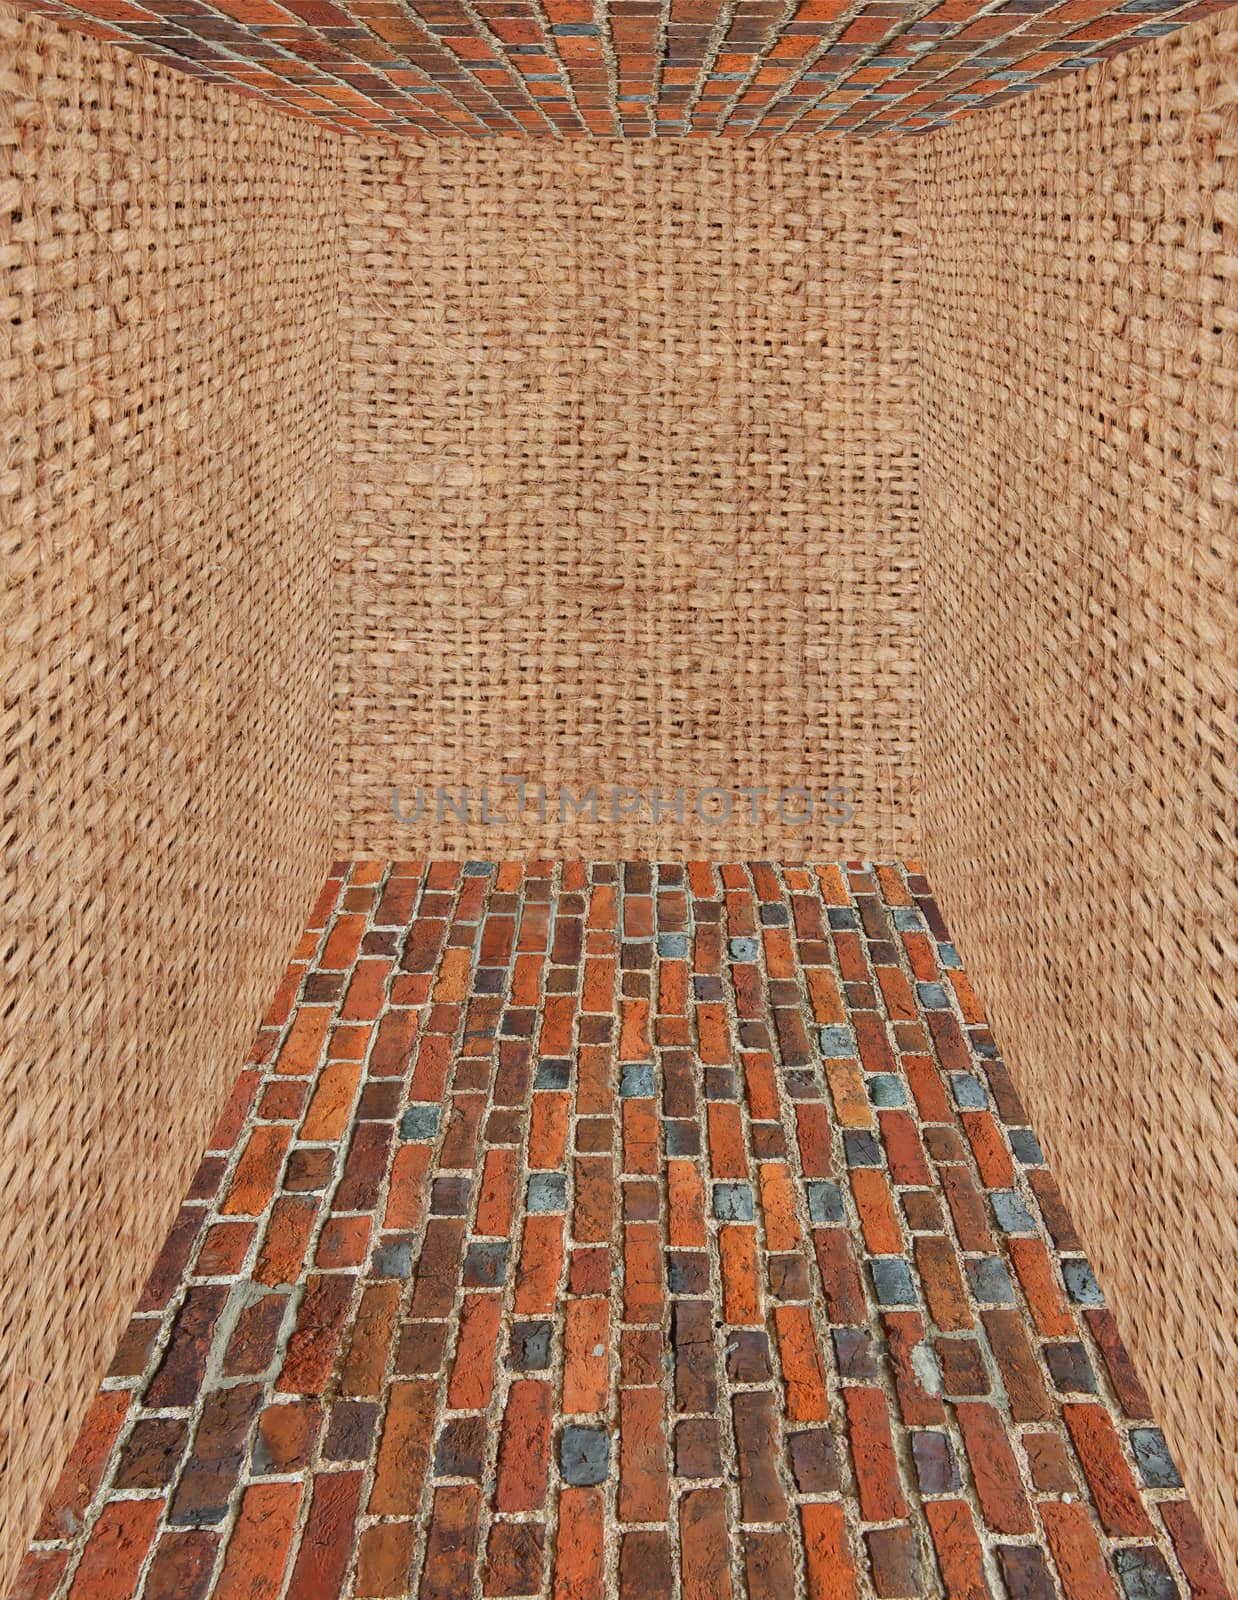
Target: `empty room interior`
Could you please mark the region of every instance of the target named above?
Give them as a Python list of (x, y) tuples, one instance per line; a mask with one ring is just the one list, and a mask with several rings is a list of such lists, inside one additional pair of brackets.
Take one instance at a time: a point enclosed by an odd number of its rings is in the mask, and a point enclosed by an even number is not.
[(1229, 1600), (1238, 1575), (1238, 10), (1217, 0), (6, 0), (0, 0), (0, 514), (3, 830), (0, 836), (0, 1594), (15, 1600), (665, 1600)]

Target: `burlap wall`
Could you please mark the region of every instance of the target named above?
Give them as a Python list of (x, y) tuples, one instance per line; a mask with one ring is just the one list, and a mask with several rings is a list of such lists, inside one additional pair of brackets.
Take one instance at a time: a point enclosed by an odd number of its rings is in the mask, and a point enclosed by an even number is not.
[(0, 681), (3, 691), (0, 991), (0, 1284), (0, 1591), (158, 1248), (324, 869), (327, 844), (328, 539), (332, 426), (337, 140), (5, 8), (0, 11), (0, 567)]
[[(508, 855), (531, 852), (898, 856), (917, 838), (918, 571), (914, 157), (905, 147), (796, 143), (506, 143), (499, 149), (463, 141), (403, 149), (349, 146), (345, 161), (341, 480), (346, 505), (336, 541), (335, 807), (339, 851)], [(505, 774), (548, 789), (546, 821), (530, 792), (519, 825), (483, 825), (480, 786), (490, 783), (489, 812), (515, 819), (518, 795)], [(809, 787), (819, 802), (810, 827), (779, 823), (776, 800), (783, 787)], [(694, 812), (701, 789), (732, 791), (730, 824), (703, 823)], [(841, 828), (819, 801), (835, 785), (854, 791), (854, 819)], [(577, 797), (598, 786), (598, 824), (559, 809), (561, 786)], [(616, 784), (645, 797), (639, 816), (614, 820)], [(470, 786), (467, 822), (436, 801)], [(390, 803), (396, 785), (403, 815), (425, 806), (417, 825), (398, 825)], [(660, 825), (651, 814), (655, 786), (665, 803)], [(684, 788), (684, 823), (670, 812)]]
[(1080, 1227), (1231, 1580), (1238, 1580), (1238, 1069), (1235, 1064), (1238, 798), (1238, 539), (1235, 459), (1238, 327), (1238, 33), (1224, 16), (919, 144), (923, 222), (924, 846), (928, 869)]

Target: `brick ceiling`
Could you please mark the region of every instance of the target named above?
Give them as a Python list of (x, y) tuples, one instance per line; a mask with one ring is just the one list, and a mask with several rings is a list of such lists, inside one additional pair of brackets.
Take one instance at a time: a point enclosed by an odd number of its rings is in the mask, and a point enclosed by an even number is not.
[(415, 137), (516, 135), (662, 137), (813, 135), (865, 137), (915, 133), (1010, 98), (1224, 8), (1221, 0), (915, 0), (447, 0), (77, 0), (28, 0), (25, 8), (339, 128)]

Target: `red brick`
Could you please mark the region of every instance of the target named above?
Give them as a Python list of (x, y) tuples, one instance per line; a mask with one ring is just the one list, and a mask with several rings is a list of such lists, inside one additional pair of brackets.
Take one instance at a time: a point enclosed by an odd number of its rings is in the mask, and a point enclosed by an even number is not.
[(223, 1214), (259, 1216), (270, 1203), (274, 1195), (285, 1156), (291, 1137), (291, 1129), (283, 1125), (258, 1125), (253, 1129), (237, 1167), (226, 1199), (219, 1209)]
[(543, 1527), (539, 1523), (519, 1522), (496, 1522), (491, 1525), (483, 1573), (483, 1593), (488, 1596), (532, 1596), (542, 1593), (542, 1570), (545, 1536)]
[(749, 1600), (784, 1600), (795, 1592), (795, 1577), (790, 1542), (786, 1531), (774, 1532), (744, 1532), (743, 1539), (745, 1574)]
[(420, 1144), (403, 1144), (397, 1149), (392, 1168), (383, 1223), (384, 1229), (393, 1230), (414, 1231), (419, 1228), (424, 1217), (426, 1182), (433, 1152), (431, 1146)]
[(858, 1063), (851, 1060), (827, 1060), (824, 1067), (838, 1122), (843, 1128), (868, 1130), (875, 1128), (875, 1116), (868, 1096), (863, 1073)]
[(668, 1512), (667, 1446), (662, 1393), (659, 1389), (625, 1389), (620, 1391), (620, 1474), (617, 1515), (622, 1522), (664, 1522)]
[[(143, 1600), (206, 1600), (220, 1539), (216, 1534), (198, 1530), (188, 1531), (168, 1530), (160, 1536), (142, 1588)], [(11, 1600), (24, 1600), (20, 1592)], [(37, 1600), (33, 1595), (24, 1599)]]
[(722, 1278), (723, 1320), (732, 1325), (759, 1325), (764, 1319), (755, 1227), (731, 1223), (719, 1229), (718, 1240)]
[[(58, 1588), (72, 1553), (70, 1549), (39, 1550), (30, 1548), (21, 1563), (7, 1600), (50, 1600)], [(172, 1600), (172, 1596), (165, 1586), (161, 1597), (152, 1596), (152, 1600)], [(200, 1600), (200, 1590), (191, 1600)]]
[(725, 1493), (722, 1489), (707, 1488), (686, 1493), (679, 1502), (679, 1532), (681, 1559), (681, 1593), (684, 1600), (731, 1600), (732, 1590), (730, 1571), (729, 1536)]
[(879, 1113), (878, 1120), (892, 1179), (898, 1185), (928, 1186), (932, 1180), (929, 1168), (915, 1123), (907, 1112), (888, 1110)]
[(628, 1173), (651, 1175), (657, 1173), (659, 1168), (659, 1120), (652, 1102), (629, 1098), (622, 1102), (622, 1132), (623, 1170)]
[(987, 1223), (983, 1203), (969, 1172), (962, 1166), (949, 1165), (939, 1168), (939, 1175), (961, 1247), (966, 1252), (994, 1253), (995, 1244)]
[(943, 1082), (931, 1058), (925, 1056), (909, 1055), (903, 1058), (903, 1068), (922, 1120), (929, 1123), (947, 1123), (952, 1120), (951, 1113)]
[(274, 1205), (253, 1272), (254, 1280), (270, 1285), (296, 1282), (299, 1278), (318, 1211), (317, 1202), (283, 1194)]
[[(333, 1008), (328, 1006), (303, 1006), (297, 1010), (288, 1033), (276, 1059), (274, 1069), (277, 1073), (298, 1077), (309, 1076), (318, 1064), (326, 1038), (327, 1030), (333, 1016)], [(211, 1148), (226, 1148), (229, 1146), (212, 1143)]]
[(860, 1219), (862, 1234), (868, 1253), (876, 1255), (901, 1254), (903, 1246), (902, 1236), (889, 1185), (883, 1173), (876, 1168), (856, 1168), (850, 1171), (850, 1181)]
[(563, 1222), (560, 1216), (534, 1214), (527, 1216), (516, 1279), (514, 1309), (520, 1315), (545, 1314), (554, 1309), (564, 1257)]
[(1087, 1511), (1081, 1504), (1042, 1501), (1038, 1509), (1064, 1594), (1064, 1600), (1115, 1600), (1116, 1592), (1106, 1567), (1095, 1532)]
[(787, 1517), (787, 1504), (777, 1471), (778, 1432), (774, 1395), (768, 1391), (745, 1390), (735, 1393), (732, 1399), (732, 1411), (738, 1466), (742, 1518), (745, 1522), (780, 1523)]
[(551, 1384), (521, 1378), (511, 1385), (503, 1418), (499, 1446), (495, 1506), (500, 1512), (528, 1512), (541, 1509), (546, 1499), (553, 1406)]
[(1102, 1527), (1111, 1535), (1146, 1536), (1153, 1532), (1129, 1467), (1122, 1452), (1116, 1431), (1104, 1408), (1094, 1404), (1065, 1404), (1062, 1408), (1063, 1417), (1090, 1487)]
[(285, 1393), (320, 1394), (324, 1392), (351, 1303), (355, 1279), (350, 1275), (314, 1275), (309, 1278), (276, 1388)]
[(891, 1435), (889, 1413), (884, 1393), (879, 1388), (849, 1387), (843, 1390), (850, 1444), (854, 1463), (861, 1513), (866, 1521), (884, 1521), (905, 1517), (906, 1509)]
[(865, 1535), (875, 1594), (884, 1600), (888, 1597), (909, 1597), (914, 1600), (925, 1592), (925, 1576), (920, 1563), (914, 1531), (908, 1525), (870, 1531)]
[(353, 1550), (362, 1484), (362, 1472), (318, 1473), (312, 1480), (312, 1494), (309, 1513), (288, 1591), (299, 1600), (336, 1600), (345, 1590), (345, 1578)]
[(829, 1113), (823, 1102), (807, 1101), (796, 1106), (797, 1137), (800, 1151), (803, 1174), (806, 1179), (828, 1178), (833, 1175), (831, 1156), (832, 1146)]
[(982, 1183), (988, 1189), (1008, 1189), (1014, 1187), (1015, 1180), (1012, 1162), (1001, 1136), (999, 1125), (991, 1113), (979, 1111), (960, 1112), (960, 1119), (974, 1155)]
[(570, 1096), (566, 1093), (543, 1093), (532, 1096), (527, 1156), (530, 1169), (547, 1170), (561, 1170), (564, 1162), (569, 1124)]
[(281, 1591), (296, 1524), (302, 1489), (299, 1483), (254, 1484), (245, 1490), (238, 1519), (228, 1544), (223, 1569), (211, 1600), (275, 1600)]
[(914, 1243), (915, 1261), (931, 1316), (937, 1327), (945, 1331), (964, 1331), (973, 1327), (973, 1314), (967, 1297), (955, 1252), (949, 1241), (941, 1236), (917, 1237)]
[(809, 1309), (801, 1306), (779, 1306), (773, 1311), (785, 1389), (785, 1416), (791, 1422), (824, 1421), (830, 1416), (824, 1368)]
[(632, 1223), (624, 1227), (624, 1320), (631, 1323), (655, 1323), (661, 1320), (664, 1296), (661, 1243), (659, 1228), (655, 1223)]
[(494, 1293), (470, 1293), (465, 1295), (461, 1309), (459, 1337), (452, 1368), (452, 1374), (447, 1393), (447, 1406), (454, 1410), (483, 1410), (489, 1404), (498, 1357), (497, 1353), (502, 1306), (502, 1296)]
[(605, 1600), (604, 1500), (601, 1490), (594, 1488), (564, 1488), (560, 1494), (558, 1528), (554, 1566), (554, 1584), (552, 1600)]
[(1028, 1431), (1022, 1435), (1022, 1443), (1028, 1460), (1030, 1477), (1034, 1488), (1042, 1492), (1059, 1493), (1076, 1491), (1076, 1483), (1071, 1467), (1067, 1446), (1056, 1433), (1036, 1433)]
[(622, 1541), (619, 1564), (619, 1600), (676, 1600), (670, 1542), (666, 1533), (660, 1530), (640, 1530), (625, 1533)]
[(706, 1241), (704, 1214), (704, 1191), (699, 1172), (691, 1161), (672, 1159), (666, 1162), (669, 1217), (669, 1242), (673, 1248), (702, 1248)]
[(765, 1243), (767, 1251), (774, 1253), (794, 1250), (802, 1246), (804, 1241), (796, 1210), (795, 1190), (787, 1166), (780, 1162), (768, 1162), (759, 1167), (760, 1198), (765, 1230)]
[(392, 1383), (377, 1454), (375, 1475), (366, 1509), (372, 1515), (385, 1516), (415, 1515), (418, 1508), (421, 1489), (429, 1461), (435, 1398), (436, 1381), (396, 1380)]
[(450, 1314), (462, 1271), (466, 1227), (463, 1221), (455, 1218), (434, 1217), (427, 1223), (420, 1256), (415, 1272), (413, 1292), (409, 1308), (411, 1315), (418, 1318), (440, 1318)]
[(1006, 1245), (1026, 1297), (1038, 1332), (1048, 1338), (1074, 1337), (1076, 1333), (1076, 1325), (1054, 1266), (1042, 1241), (1035, 1238), (1008, 1238)]
[(813, 1228), (812, 1239), (823, 1286), (828, 1319), (832, 1324), (861, 1325), (868, 1321), (867, 1304), (851, 1239), (846, 1228)]
[[(943, 1415), (941, 1401), (924, 1387), (914, 1359), (915, 1349), (925, 1343), (924, 1321), (916, 1311), (887, 1311), (882, 1314), (881, 1322), (886, 1338), (893, 1367), (899, 1410), (904, 1423), (911, 1426), (930, 1425), (941, 1421)], [(948, 1341), (938, 1341), (939, 1354)]]
[(985, 1577), (982, 1553), (970, 1512), (965, 1502), (953, 1499), (925, 1502), (924, 1511), (944, 1583), (946, 1600), (992, 1600), (992, 1593)]
[(412, 1565), (416, 1525), (410, 1521), (376, 1523), (363, 1531), (359, 1544), (356, 1589), (358, 1597), (368, 1597), (403, 1595), (408, 1592), (408, 1577)]
[(1000, 1415), (993, 1406), (969, 1401), (956, 1404), (955, 1412), (963, 1437), (985, 1526), (996, 1532), (1010, 1534), (1031, 1533), (1034, 1527), (1031, 1510), (1021, 1484), (1012, 1448)]
[(319, 1076), (299, 1135), (300, 1139), (310, 1142), (335, 1142), (341, 1140), (349, 1125), (350, 1113), (361, 1076), (361, 1062), (337, 1061), (328, 1063)]
[(842, 1506), (835, 1502), (802, 1502), (799, 1511), (805, 1556), (806, 1594), (809, 1600), (855, 1600), (857, 1589), (854, 1559), (849, 1543)]
[(608, 1363), (610, 1348), (608, 1301), (600, 1298), (570, 1299), (565, 1307), (564, 1368), (562, 1409), (566, 1415), (595, 1413), (605, 1410), (608, 1387)]
[(1106, 1307), (1088, 1309), (1083, 1313), (1088, 1326), (1099, 1347), (1116, 1396), (1127, 1417), (1133, 1419), (1150, 1419), (1153, 1415), (1151, 1403), (1122, 1341), (1112, 1313)]
[(1051, 1406), (1022, 1317), (1014, 1310), (990, 1310), (981, 1313), (981, 1320), (1000, 1370), (1010, 1404), (1011, 1415), (1017, 1423), (1043, 1419), (1051, 1415)]
[(747, 1154), (745, 1149), (741, 1116), (739, 1106), (733, 1102), (717, 1101), (707, 1105), (707, 1124), (712, 1178), (717, 1179), (746, 1179), (749, 1175)]
[(578, 1159), (575, 1164), (575, 1193), (572, 1217), (573, 1238), (582, 1243), (602, 1243), (611, 1241), (614, 1224), (614, 1167), (611, 1158)]
[(105, 1506), (87, 1544), (69, 1592), (70, 1600), (128, 1600), (136, 1590), (139, 1571), (150, 1547), (163, 1506), (162, 1499), (131, 1501), (113, 1501)]
[(480, 1491), (472, 1486), (448, 1485), (435, 1489), (418, 1600), (456, 1600), (471, 1589), (472, 1571), (478, 1544), (481, 1509)]

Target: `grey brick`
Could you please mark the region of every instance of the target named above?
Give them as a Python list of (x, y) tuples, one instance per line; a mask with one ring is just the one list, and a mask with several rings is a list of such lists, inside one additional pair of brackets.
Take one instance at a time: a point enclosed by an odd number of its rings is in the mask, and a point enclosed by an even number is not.
[(921, 931), (924, 926), (923, 920), (918, 910), (907, 907), (893, 907), (892, 912), (893, 922), (896, 930), (904, 932), (909, 931)]
[(740, 1182), (713, 1184), (713, 1208), (715, 1217), (729, 1221), (752, 1221), (754, 1217), (754, 1203), (751, 1185)]
[(607, 1433), (601, 1429), (569, 1425), (564, 1428), (560, 1442), (560, 1464), (564, 1480), (572, 1486), (590, 1486), (605, 1482), (609, 1468), (610, 1448)]
[(847, 1167), (878, 1166), (882, 1165), (882, 1149), (874, 1133), (850, 1131), (844, 1132), (844, 1148)]
[(1068, 1295), (1075, 1304), (1093, 1306), (1104, 1304), (1104, 1296), (1090, 1265), (1085, 1259), (1071, 1258), (1062, 1260), (1062, 1273)]
[(1017, 1190), (991, 1191), (990, 1196), (997, 1224), (1000, 1230), (1008, 1234), (1027, 1234), (1036, 1232), (1036, 1224), (1027, 1210), (1022, 1197)]
[(667, 959), (686, 959), (688, 951), (688, 940), (686, 934), (658, 934), (657, 939), (657, 951), (660, 958)]
[(1028, 1128), (1015, 1128), (1009, 1130), (1009, 1140), (1016, 1160), (1025, 1165), (1044, 1165), (1044, 1154), (1034, 1133)]
[(400, 1138), (406, 1142), (431, 1142), (436, 1137), (439, 1124), (439, 1106), (430, 1104), (416, 1104), (408, 1107), (403, 1114), (400, 1123)]
[(869, 1098), (874, 1107), (881, 1109), (901, 1107), (906, 1105), (906, 1094), (902, 1080), (896, 1074), (878, 1073), (867, 1077), (866, 1085)]
[(950, 1008), (950, 1001), (944, 986), (938, 983), (930, 982), (921, 982), (916, 985), (918, 998), (921, 1006), (928, 1010), (946, 1010)]
[(1130, 1441), (1143, 1483), (1149, 1488), (1182, 1488), (1182, 1480), (1161, 1430), (1149, 1426), (1130, 1429)]
[(822, 1056), (828, 1059), (855, 1058), (858, 1054), (853, 1032), (848, 1024), (832, 1024), (819, 1027), (819, 1044)]
[(534, 1321), (513, 1324), (508, 1363), (512, 1370), (521, 1371), (543, 1370), (550, 1367), (553, 1325), (550, 1321)]
[(812, 1180), (807, 1183), (807, 1191), (809, 1215), (812, 1223), (829, 1224), (842, 1224), (845, 1220), (844, 1206), (838, 1184), (823, 1180)]
[(870, 1265), (878, 1303), (883, 1306), (913, 1305), (917, 1303), (917, 1296), (913, 1277), (907, 1261), (900, 1257), (879, 1257), (871, 1259)]
[(1113, 1559), (1126, 1600), (1175, 1600), (1181, 1594), (1162, 1555), (1153, 1547), (1136, 1547), (1116, 1550)]
[(956, 1105), (962, 1109), (985, 1109), (988, 1103), (986, 1090), (979, 1078), (967, 1073), (953, 1073), (950, 1078)]
[(564, 1090), (569, 1087), (571, 1072), (571, 1064), (568, 1060), (546, 1058), (539, 1061), (534, 1082), (534, 1089), (557, 1090)]
[(622, 1066), (619, 1093), (622, 1098), (652, 1098), (655, 1092), (654, 1067), (651, 1063), (629, 1063)]
[(745, 937), (739, 937), (730, 939), (728, 947), (731, 959), (738, 962), (748, 963), (755, 962), (759, 955), (759, 944), (756, 939)]
[(537, 1172), (529, 1176), (527, 1190), (527, 1210), (531, 1213), (548, 1213), (561, 1212), (566, 1209), (566, 1174), (551, 1172)]
[(374, 1252), (371, 1265), (370, 1275), (375, 1278), (408, 1278), (411, 1269), (412, 1243), (411, 1238), (400, 1238), (381, 1243)]
[(979, 1303), (994, 1305), (1009, 1305), (1014, 1303), (1014, 1292), (1008, 1272), (1002, 1260), (994, 1256), (965, 1261), (965, 1270), (974, 1295)]
[(509, 1252), (509, 1242), (492, 1242), (488, 1241), (469, 1244), (463, 1268), (462, 1281), (465, 1287), (496, 1287), (502, 1284), (505, 1278)]

